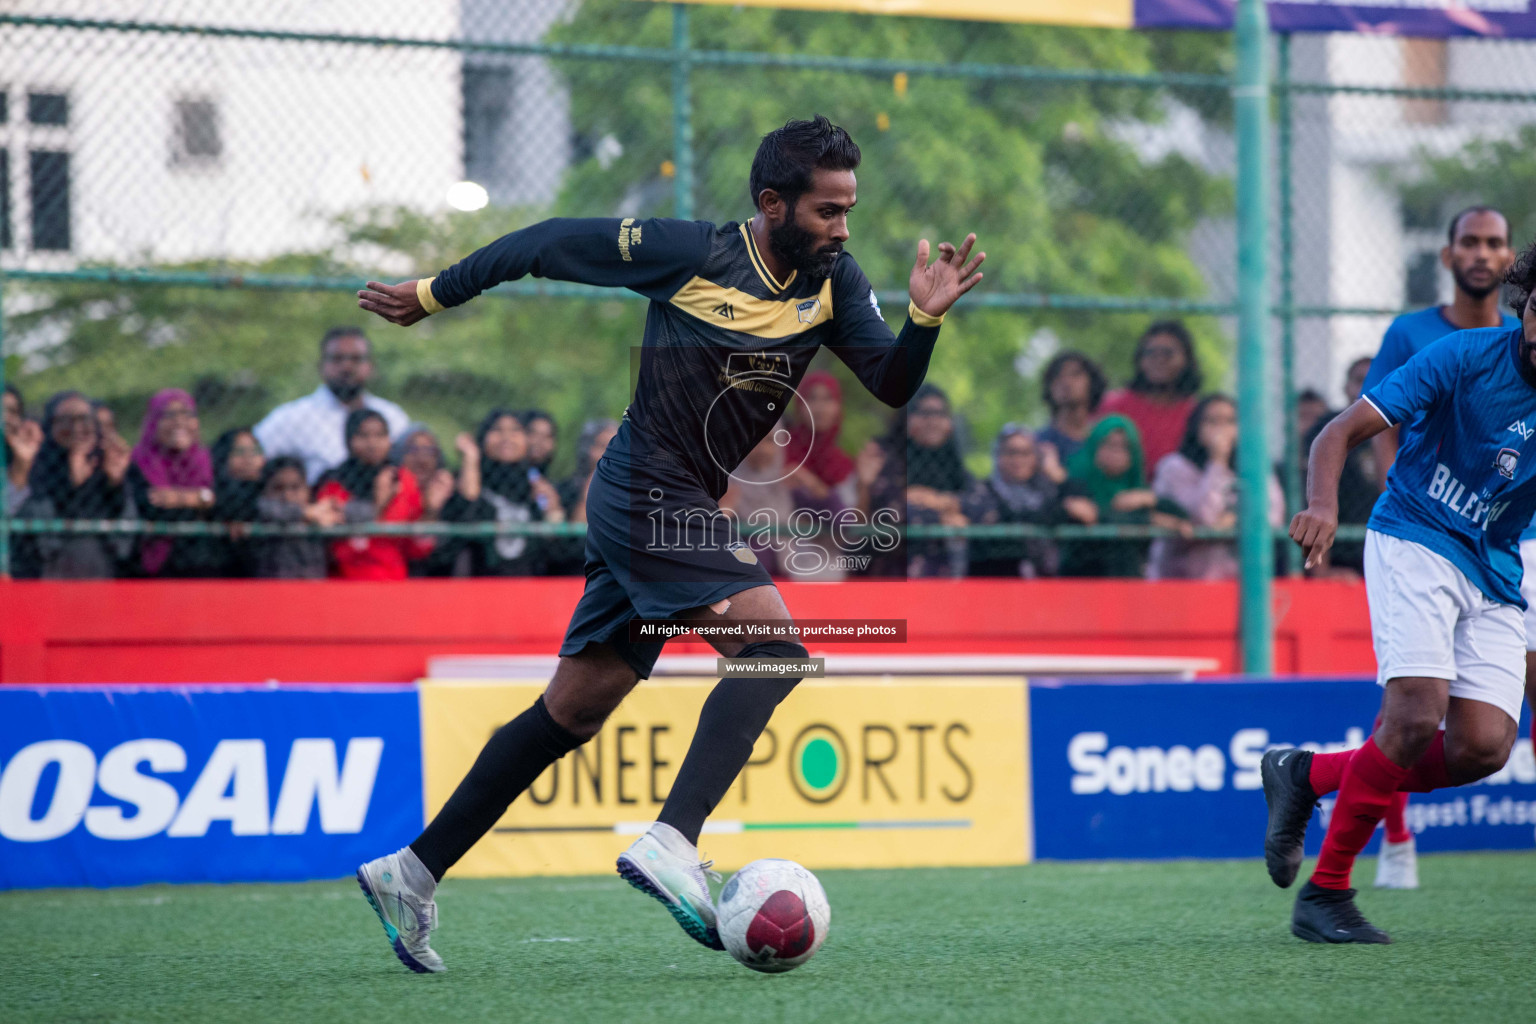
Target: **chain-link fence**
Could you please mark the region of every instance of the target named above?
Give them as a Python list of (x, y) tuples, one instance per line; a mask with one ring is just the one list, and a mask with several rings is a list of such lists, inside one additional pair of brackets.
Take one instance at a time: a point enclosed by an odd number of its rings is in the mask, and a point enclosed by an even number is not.
[[(836, 404), (837, 432), (788, 442), (811, 451), (814, 498), (856, 509), (897, 508), (910, 542), (885, 572), (1118, 575), (1228, 573), (1232, 486), (1184, 436), (1196, 400), (1231, 380), (1235, 269), (1230, 38), (1210, 33), (1119, 32), (590, 0), (344, 0), (231, 6), (203, 0), (151, 0), (117, 7), (37, 0), (0, 13), (0, 257), (5, 361), (8, 542), (0, 550), (18, 576), (579, 573), (586, 478), (629, 398), (646, 307), (631, 294), (526, 278), (409, 330), (363, 319), (352, 294), (365, 280), (429, 276), (497, 236), (549, 216), (678, 216), (723, 222), (751, 217), (745, 174), (761, 133), (793, 117), (829, 113), (864, 150), (849, 244), (888, 312), (903, 309), (916, 239), (980, 234), (988, 278), (947, 320), (925, 394), (895, 418), (824, 353), (815, 394)], [(1310, 387), (1336, 409), (1349, 361), (1372, 352), (1393, 312), (1448, 298), (1448, 276), (1435, 270), (1442, 218), (1471, 200), (1501, 204), (1519, 240), (1536, 231), (1535, 193), (1507, 171), (1536, 164), (1536, 73), (1528, 44), (1319, 36), (1277, 39), (1276, 399), (1277, 522), (1299, 497), (1297, 390)], [(772, 449), (724, 500), (740, 514), (805, 498), (768, 488)], [(1172, 478), (1154, 488), (1161, 459), (1185, 446), (1209, 502)], [(1217, 435), (1231, 406), (1204, 404)]]

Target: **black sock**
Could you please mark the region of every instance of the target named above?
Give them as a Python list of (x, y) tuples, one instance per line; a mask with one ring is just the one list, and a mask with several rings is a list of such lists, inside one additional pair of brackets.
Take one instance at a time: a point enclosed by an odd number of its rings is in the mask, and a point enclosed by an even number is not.
[(779, 703), (792, 691), (799, 679), (725, 679), (714, 688), (703, 707), (696, 732), (658, 819), (674, 828), (696, 845), (704, 821), (724, 796), (750, 758), (754, 746)]
[(473, 766), (440, 811), (416, 840), (408, 844), (437, 881), (498, 821), (512, 802), (552, 763), (583, 742), (554, 721), (540, 696), (530, 708), (496, 731), (479, 754)]

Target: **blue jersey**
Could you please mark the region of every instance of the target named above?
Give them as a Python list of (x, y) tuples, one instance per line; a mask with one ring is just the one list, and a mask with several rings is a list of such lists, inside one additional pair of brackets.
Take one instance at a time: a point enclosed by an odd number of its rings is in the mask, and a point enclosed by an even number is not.
[[(1373, 359), (1362, 387), (1363, 392), (1373, 390), (1390, 374), (1431, 343), (1460, 330), (1444, 316), (1444, 307), (1437, 305), (1416, 312), (1401, 315), (1394, 319), (1385, 333), (1379, 350)], [(1502, 328), (1510, 329), (1520, 326), (1520, 320), (1506, 312), (1502, 312)], [(1536, 538), (1536, 519), (1533, 519), (1521, 536), (1521, 540)]]
[(1369, 523), (1371, 529), (1425, 546), (1453, 562), (1488, 598), (1524, 609), (1520, 589), (1522, 565), (1518, 552), (1519, 535), (1536, 511), (1536, 446), (1527, 445), (1536, 429), (1536, 390), (1518, 370), (1522, 329), (1490, 328), (1458, 332), (1428, 346), (1363, 396), (1391, 425), (1404, 424), (1398, 455)]
[[(1394, 319), (1384, 334), (1379, 351), (1373, 358), (1362, 388), (1364, 392), (1374, 389), (1390, 374), (1431, 343), (1460, 329), (1446, 319), (1443, 307), (1435, 306), (1413, 313), (1404, 314)], [(1502, 313), (1502, 328), (1509, 329), (1519, 326), (1521, 321), (1508, 313)]]

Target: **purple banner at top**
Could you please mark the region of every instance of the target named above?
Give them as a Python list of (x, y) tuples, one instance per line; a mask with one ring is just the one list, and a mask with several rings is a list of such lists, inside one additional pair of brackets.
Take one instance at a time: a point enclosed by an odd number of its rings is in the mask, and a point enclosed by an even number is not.
[[(1516, 38), (1536, 37), (1536, 0), (1380, 0), (1373, 4), (1324, 3), (1313, 0), (1270, 0), (1267, 4), (1271, 30), (1284, 33), (1341, 31), (1424, 37), (1477, 36)], [(1235, 0), (1134, 0), (1134, 21), (1137, 28), (1198, 28), (1224, 30), (1232, 28)]]

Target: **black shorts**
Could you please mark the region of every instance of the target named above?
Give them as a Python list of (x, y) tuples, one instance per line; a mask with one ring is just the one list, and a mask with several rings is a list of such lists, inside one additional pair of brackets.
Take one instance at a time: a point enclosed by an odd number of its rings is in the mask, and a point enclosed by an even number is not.
[(559, 653), (570, 657), (593, 643), (608, 643), (643, 678), (648, 677), (666, 641), (631, 642), (627, 627), (634, 618), (663, 619), (719, 601), (753, 587), (772, 585), (772, 579), (751, 548), (740, 540), (735, 524), (720, 511), (718, 503), (684, 473), (663, 468), (614, 466), (603, 458), (592, 476), (586, 503), (585, 589), (574, 611)]

